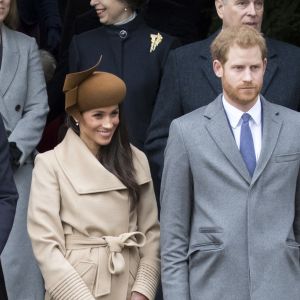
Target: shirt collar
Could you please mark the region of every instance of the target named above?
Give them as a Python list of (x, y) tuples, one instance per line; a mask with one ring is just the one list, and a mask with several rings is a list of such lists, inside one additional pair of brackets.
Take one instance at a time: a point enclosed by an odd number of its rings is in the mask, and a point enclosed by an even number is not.
[[(238, 126), (240, 121), (241, 121), (241, 117), (244, 113), (244, 112), (238, 109), (229, 103), (226, 99), (224, 95), (223, 94), (222, 99), (223, 105), (228, 118), (230, 124), (233, 129), (234, 129)], [(261, 102), (260, 97), (258, 94), (258, 99), (255, 104), (247, 113), (250, 114), (252, 119), (258, 127), (261, 123)]]
[(123, 25), (130, 22), (131, 21), (137, 16), (137, 13), (134, 11), (132, 15), (126, 19), (122, 21), (118, 22), (112, 25), (120, 26), (118, 25)]

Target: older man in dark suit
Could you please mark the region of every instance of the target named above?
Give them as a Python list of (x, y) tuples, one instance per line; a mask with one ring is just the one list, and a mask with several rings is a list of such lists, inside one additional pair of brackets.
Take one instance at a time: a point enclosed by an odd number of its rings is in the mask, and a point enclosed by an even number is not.
[[(216, 35), (215, 34), (205, 40), (197, 42), (175, 49), (170, 55), (165, 67), (164, 73), (154, 111), (153, 111), (151, 124), (149, 128), (146, 146), (156, 187), (156, 192), (158, 193), (163, 163), (163, 154), (167, 139), (171, 121), (176, 118), (213, 101), (222, 90), (220, 81), (215, 75), (213, 71), (209, 49), (209, 47)], [(300, 49), (292, 45), (271, 39), (266, 39), (268, 50), (268, 63), (264, 79), (264, 84), (261, 93), (270, 101), (287, 107), (299, 111), (300, 107)], [(263, 15), (263, 0), (247, 0), (243, 1), (231, 0), (216, 0), (215, 4), (218, 15), (223, 20), (223, 29), (233, 25), (246, 24), (255, 28), (260, 32)]]
[[(18, 196), (17, 190), (14, 182), (11, 168), (8, 148), (8, 144), (4, 127), (4, 125), (0, 114), (0, 255), (7, 241), (13, 223)], [(0, 263), (0, 299), (3, 300), (7, 299), (5, 288), (4, 280), (2, 272), (1, 261)]]

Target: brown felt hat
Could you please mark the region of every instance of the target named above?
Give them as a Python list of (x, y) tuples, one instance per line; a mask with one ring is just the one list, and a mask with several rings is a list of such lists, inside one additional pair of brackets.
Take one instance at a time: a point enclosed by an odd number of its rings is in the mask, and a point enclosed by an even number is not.
[(67, 74), (65, 80), (63, 90), (65, 93), (65, 109), (68, 114), (74, 116), (78, 114), (78, 112), (82, 112), (96, 108), (110, 106), (119, 104), (125, 97), (126, 93), (126, 86), (123, 80), (111, 73), (94, 71), (101, 62), (101, 57), (96, 65), (89, 69), (79, 72)]

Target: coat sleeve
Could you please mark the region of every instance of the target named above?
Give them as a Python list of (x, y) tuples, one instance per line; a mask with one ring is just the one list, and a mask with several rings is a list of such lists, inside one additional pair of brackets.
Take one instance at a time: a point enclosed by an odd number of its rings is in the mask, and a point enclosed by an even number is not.
[[(179, 80), (178, 76), (173, 74), (180, 74), (180, 70), (177, 70), (176, 50), (170, 51), (170, 53), (163, 71), (163, 75), (160, 87), (154, 108), (150, 125), (148, 129), (147, 137), (145, 147), (150, 164), (152, 176), (153, 178), (155, 187), (159, 189), (163, 164), (163, 155), (167, 140), (169, 131), (169, 127), (172, 120), (182, 115), (183, 113), (181, 107)], [(155, 191), (158, 196), (160, 191)]]
[(294, 228), (295, 238), (297, 243), (300, 244), (300, 170), (299, 172), (297, 182), (296, 192), (295, 201), (295, 213)]
[(22, 153), (19, 162), (21, 166), (27, 158), (34, 150), (40, 140), (46, 121), (48, 110), (47, 95), (44, 77), (39, 54), (36, 42), (32, 39), (30, 44), (30, 48), (28, 56), (27, 85), (26, 99), (24, 99), (24, 105), (22, 118), (20, 119), (9, 137), (9, 142), (15, 142), (18, 148)]
[(95, 300), (85, 283), (73, 267), (64, 256), (66, 252), (65, 245), (64, 233), (60, 217), (60, 194), (58, 180), (55, 170), (51, 163), (55, 159), (50, 156), (53, 151), (37, 156), (33, 173), (28, 212), (28, 230), (32, 243), (34, 253), (39, 265), (45, 281), (45, 287), (52, 299), (59, 300), (71, 299), (82, 300)]
[(7, 140), (4, 125), (0, 114), (0, 254), (1, 254), (7, 240), (13, 224), (18, 195), (9, 161), (8, 143)]
[(79, 55), (77, 45), (77, 38), (75, 34), (72, 39), (69, 48), (69, 62), (68, 60), (69, 68), (69, 72), (74, 72), (78, 71), (80, 66), (79, 60)]
[[(144, 233), (146, 237), (146, 244), (140, 250), (140, 261), (136, 278), (132, 291), (138, 292), (146, 296), (150, 300), (154, 299), (155, 297), (160, 277), (160, 251), (159, 246), (160, 228), (158, 220), (157, 207), (152, 181), (149, 181), (141, 186), (140, 197), (137, 206), (137, 214), (138, 230)], [(150, 178), (150, 172), (148, 162), (144, 155), (144, 165)]]
[(171, 124), (170, 133), (165, 154), (165, 163), (162, 177), (161, 196), (161, 213), (160, 217), (161, 225), (161, 241), (162, 273), (162, 281), (164, 300), (189, 300), (188, 254), (192, 203), (193, 201), (193, 183), (188, 154), (180, 127), (177, 121)]

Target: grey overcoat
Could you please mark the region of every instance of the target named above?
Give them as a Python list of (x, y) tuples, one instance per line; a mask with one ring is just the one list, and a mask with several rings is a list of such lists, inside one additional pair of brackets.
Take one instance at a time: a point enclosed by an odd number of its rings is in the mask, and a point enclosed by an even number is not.
[(299, 175), (300, 153), (300, 114), (284, 107), (267, 102), (262, 96), (263, 120), (262, 150), (253, 177), (250, 177), (232, 134), (219, 96), (214, 102), (193, 112), (175, 120), (172, 124), (166, 150), (162, 184), (161, 208), (162, 283), (165, 300), (300, 300), (300, 262), (299, 258), (300, 228), (300, 182)]
[(21, 33), (12, 30), (2, 24), (1, 28), (3, 45), (3, 54), (0, 72), (0, 110), (8, 136), (9, 142), (15, 142), (22, 153), (19, 161), (20, 167), (14, 172), (14, 176), (19, 194), (19, 198), (13, 228), (5, 248), (1, 256), (1, 259), (9, 300), (38, 300), (43, 299), (44, 295), (43, 283), (41, 275), (33, 255), (30, 241), (28, 236), (26, 223), (27, 215), (27, 210), (33, 163), (33, 153), (41, 137), (46, 120), (48, 109), (47, 97), (43, 73), (38, 50), (35, 40)]

